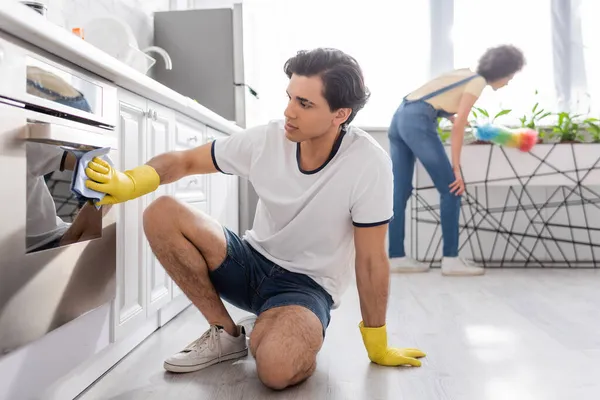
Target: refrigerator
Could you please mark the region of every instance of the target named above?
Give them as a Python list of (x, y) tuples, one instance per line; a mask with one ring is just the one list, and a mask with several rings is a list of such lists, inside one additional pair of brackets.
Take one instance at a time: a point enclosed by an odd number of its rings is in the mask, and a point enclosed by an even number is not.
[[(173, 64), (171, 70), (155, 66), (152, 76), (159, 82), (183, 95), (195, 100), (200, 104), (228, 120), (233, 121), (243, 128), (253, 126), (252, 109), (258, 106), (259, 96), (255, 88), (248, 82), (247, 69), (244, 64), (244, 11), (242, 3), (230, 7), (156, 12), (154, 16), (154, 45), (164, 48), (169, 53)], [(258, 200), (255, 190), (246, 179), (240, 178), (239, 187), (240, 202), (239, 233), (251, 228)]]

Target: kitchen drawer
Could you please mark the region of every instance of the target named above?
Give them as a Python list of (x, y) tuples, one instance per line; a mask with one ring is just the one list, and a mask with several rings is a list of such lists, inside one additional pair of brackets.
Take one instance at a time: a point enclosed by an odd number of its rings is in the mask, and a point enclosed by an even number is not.
[(206, 126), (203, 124), (185, 117), (178, 115), (176, 124), (175, 147), (185, 149), (200, 146), (206, 142)]
[(177, 198), (185, 199), (187, 201), (206, 201), (207, 197), (207, 188), (208, 180), (207, 175), (190, 175), (192, 176), (187, 176), (175, 182), (175, 186), (174, 191)]

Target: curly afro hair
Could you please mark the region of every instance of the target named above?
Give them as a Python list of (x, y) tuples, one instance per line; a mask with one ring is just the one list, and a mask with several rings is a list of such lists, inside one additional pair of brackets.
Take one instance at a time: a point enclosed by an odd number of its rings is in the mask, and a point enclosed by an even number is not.
[(500, 45), (486, 50), (479, 60), (477, 69), (477, 73), (485, 78), (488, 83), (507, 77), (521, 70), (525, 64), (525, 58), (523, 52), (518, 48), (512, 45)]

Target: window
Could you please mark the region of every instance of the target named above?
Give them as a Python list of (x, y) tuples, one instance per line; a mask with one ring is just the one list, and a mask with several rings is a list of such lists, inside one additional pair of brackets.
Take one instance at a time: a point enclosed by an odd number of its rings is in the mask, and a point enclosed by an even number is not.
[(587, 113), (589, 109), (593, 117), (600, 118), (600, 40), (600, 25), (598, 22), (598, 15), (600, 15), (600, 3), (596, 0), (581, 0), (575, 3), (579, 6), (574, 10), (574, 16), (579, 20), (581, 28), (581, 42), (574, 43), (575, 51), (579, 50), (583, 52), (583, 63), (584, 73), (582, 74), (585, 78), (575, 94), (576, 98), (580, 98), (582, 103), (578, 111)]
[(284, 62), (299, 50), (320, 47), (334, 47), (344, 51), (356, 58), (363, 70), (366, 82), (372, 94), (369, 102), (352, 123), (358, 126), (388, 126), (395, 110), (405, 94), (425, 82), (429, 73), (430, 31), (428, 2), (403, 0), (372, 0), (368, 2), (361, 0), (245, 0), (243, 4), (250, 24), (245, 26), (244, 44), (251, 47), (252, 55), (251, 75), (247, 80), (259, 93), (261, 105), (251, 120), (261, 123), (282, 117), (288, 99), (285, 92), (288, 80), (283, 71)]
[(469, 67), (475, 70), (479, 57), (489, 47), (500, 44), (509, 43), (521, 48), (528, 62), (523, 71), (514, 78), (508, 86), (495, 92), (487, 86), (476, 106), (487, 109), (492, 115), (503, 109), (512, 109), (511, 113), (497, 122), (509, 124), (519, 123), (518, 118), (530, 114), (535, 103), (539, 101), (542, 108), (556, 112), (557, 100), (554, 82), (553, 51), (551, 17), (551, 2), (547, 0), (498, 0), (494, 1), (468, 0), (454, 0), (454, 17), (453, 38), (455, 51), (454, 64), (456, 68)]

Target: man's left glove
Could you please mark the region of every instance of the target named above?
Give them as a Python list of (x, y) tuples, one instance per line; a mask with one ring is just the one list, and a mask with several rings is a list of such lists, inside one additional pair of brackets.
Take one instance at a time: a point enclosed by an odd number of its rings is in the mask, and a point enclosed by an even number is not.
[(417, 359), (426, 356), (421, 350), (410, 348), (392, 348), (388, 347), (386, 326), (376, 327), (365, 327), (363, 322), (360, 322), (359, 326), (362, 336), (364, 344), (370, 360), (375, 363), (385, 366), (392, 366), (409, 365), (417, 367), (421, 367), (421, 361)]

